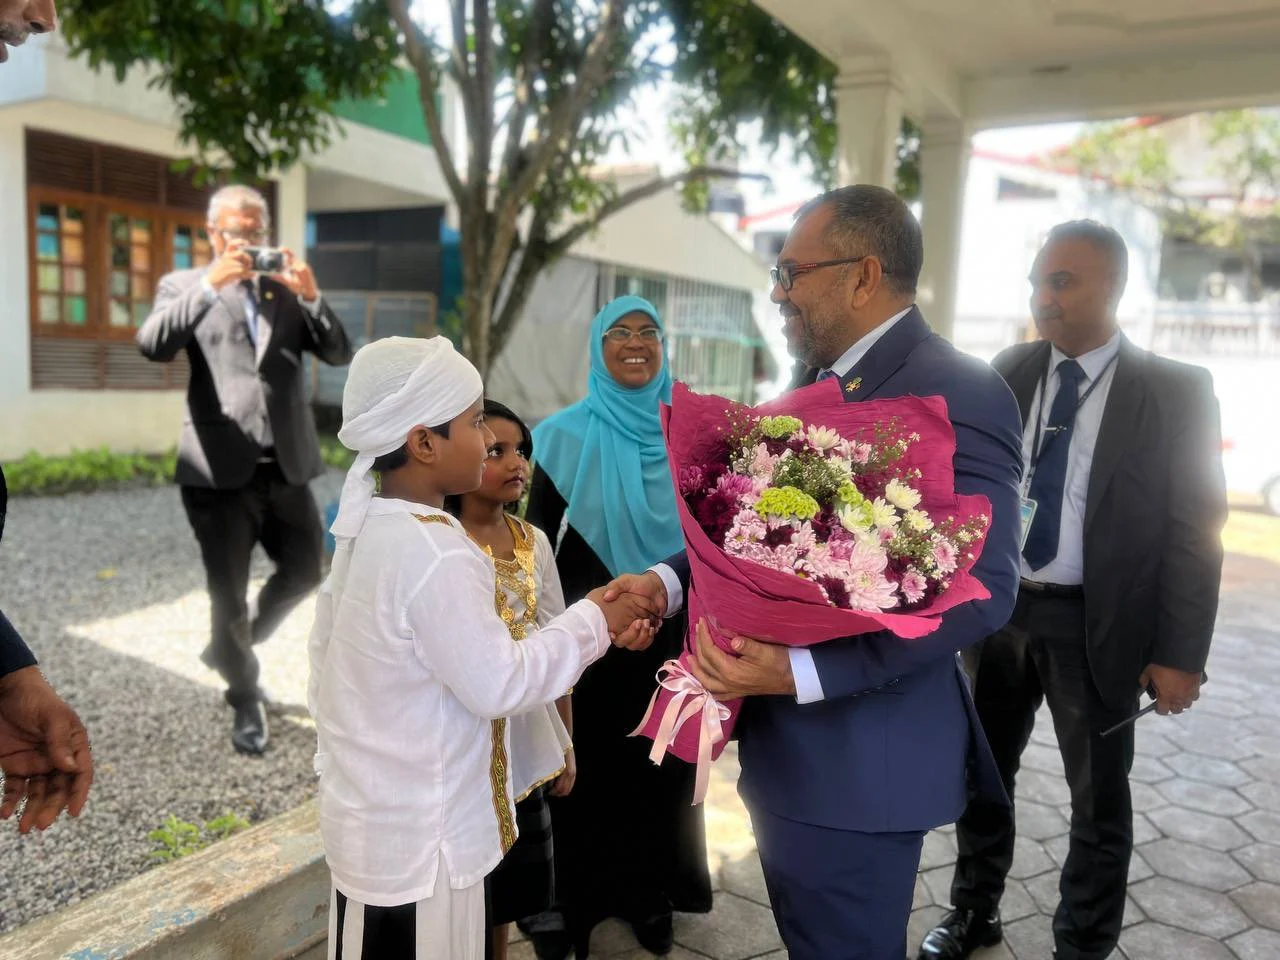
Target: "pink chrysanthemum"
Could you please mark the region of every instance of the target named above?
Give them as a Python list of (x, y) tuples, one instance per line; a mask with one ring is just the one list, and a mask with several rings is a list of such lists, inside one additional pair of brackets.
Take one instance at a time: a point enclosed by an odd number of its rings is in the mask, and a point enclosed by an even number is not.
[(900, 585), (901, 592), (909, 604), (917, 603), (924, 597), (927, 587), (927, 579), (914, 567), (908, 567), (903, 576)]
[(762, 443), (756, 446), (752, 460), (748, 466), (748, 471), (751, 477), (771, 481), (779, 457), (771, 455), (766, 445)]
[(945, 539), (939, 537), (934, 540), (932, 557), (939, 572), (944, 575), (952, 574), (957, 568), (958, 552), (955, 546)]
[(706, 484), (705, 474), (701, 466), (691, 465), (680, 468), (678, 481), (681, 494), (685, 496), (703, 492)]
[(737, 500), (753, 493), (754, 481), (750, 476), (734, 473), (726, 473), (719, 480), (717, 484), (718, 489)]

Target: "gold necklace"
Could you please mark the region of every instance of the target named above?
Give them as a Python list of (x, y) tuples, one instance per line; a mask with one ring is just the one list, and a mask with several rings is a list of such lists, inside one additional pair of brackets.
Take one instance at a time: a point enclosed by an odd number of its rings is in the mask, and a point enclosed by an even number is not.
[[(505, 517), (514, 539), (514, 560), (507, 560), (495, 557), (490, 546), (480, 545), (486, 554), (493, 560), (496, 572), (495, 603), (497, 612), (506, 624), (514, 640), (523, 640), (536, 625), (538, 602), (535, 569), (536, 562), (532, 535), (524, 522), (506, 513)], [(525, 612), (518, 618), (507, 599), (507, 590), (524, 600)]]

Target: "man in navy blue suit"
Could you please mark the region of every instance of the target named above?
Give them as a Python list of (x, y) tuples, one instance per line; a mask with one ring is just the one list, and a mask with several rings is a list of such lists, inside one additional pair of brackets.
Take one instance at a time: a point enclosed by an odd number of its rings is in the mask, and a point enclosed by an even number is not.
[[(990, 600), (965, 604), (944, 614), (938, 631), (910, 642), (885, 633), (841, 639), (803, 649), (738, 637), (738, 660), (708, 643), (700, 644), (694, 672), (718, 699), (749, 697), (737, 725), (742, 772), (739, 789), (750, 811), (773, 911), (792, 960), (902, 960), (922, 842), (927, 830), (956, 820), (973, 794), (1005, 800), (957, 654), (1005, 625), (1013, 608), (1019, 577), (1019, 483), (1022, 466), (1019, 409), (1000, 375), (932, 332), (914, 302), (923, 253), (919, 223), (896, 194), (878, 187), (860, 185), (833, 190), (803, 207), (774, 268), (772, 299), (780, 307), (791, 352), (801, 364), (796, 386), (837, 377), (846, 403), (910, 395), (945, 397), (957, 439), (954, 467), (958, 492), (986, 496), (992, 505), (992, 527), (974, 572), (991, 593)], [(673, 613), (682, 608), (689, 567), (682, 553), (642, 575), (620, 577), (614, 586), (647, 594)]]

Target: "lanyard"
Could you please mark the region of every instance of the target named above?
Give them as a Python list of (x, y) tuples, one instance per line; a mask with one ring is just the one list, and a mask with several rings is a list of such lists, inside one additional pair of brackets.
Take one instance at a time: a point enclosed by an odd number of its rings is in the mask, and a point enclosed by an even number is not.
[[(1039, 401), (1031, 450), (1031, 461), (1026, 480), (1028, 487), (1040, 460), (1050, 445), (1065, 428), (1061, 426), (1047, 430), (1041, 444), (1041, 436), (1048, 375), (1047, 369), (1042, 375), (1039, 387)], [(1118, 359), (1118, 351), (1109, 360), (1078, 400), (1075, 409), (1075, 414), (1081, 409)], [(1059, 388), (1061, 390), (1061, 377)]]

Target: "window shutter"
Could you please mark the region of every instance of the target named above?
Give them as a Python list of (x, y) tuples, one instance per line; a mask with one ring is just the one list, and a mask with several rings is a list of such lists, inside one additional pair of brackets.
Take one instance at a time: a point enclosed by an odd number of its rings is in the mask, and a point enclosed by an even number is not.
[(90, 193), (95, 192), (95, 145), (85, 141), (37, 130), (27, 129), (26, 136), (27, 175), (28, 184)]

